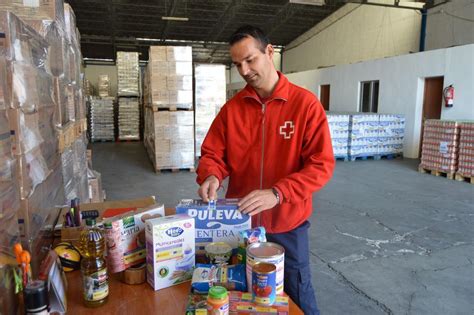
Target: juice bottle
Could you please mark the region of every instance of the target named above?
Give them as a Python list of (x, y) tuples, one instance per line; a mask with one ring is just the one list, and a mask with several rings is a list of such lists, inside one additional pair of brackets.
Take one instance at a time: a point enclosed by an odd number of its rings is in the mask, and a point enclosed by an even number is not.
[(209, 290), (207, 301), (207, 305), (208, 315), (229, 315), (229, 297), (226, 288), (219, 286), (212, 286)]
[(83, 297), (85, 305), (89, 307), (96, 307), (105, 304), (107, 300), (109, 292), (108, 278), (106, 264), (103, 255), (105, 247), (105, 242), (103, 234), (101, 230), (95, 226), (95, 219), (87, 219), (86, 222), (87, 227), (81, 234), (80, 240), (81, 250), (83, 257), (81, 264), (81, 269), (83, 284)]

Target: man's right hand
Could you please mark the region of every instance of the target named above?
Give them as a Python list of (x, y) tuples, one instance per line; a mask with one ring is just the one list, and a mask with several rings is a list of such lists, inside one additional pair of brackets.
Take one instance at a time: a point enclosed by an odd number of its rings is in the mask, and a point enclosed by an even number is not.
[(212, 175), (208, 177), (207, 177), (198, 190), (198, 193), (204, 202), (209, 202), (209, 200), (217, 200), (217, 191), (219, 187), (219, 181), (217, 177), (213, 175)]

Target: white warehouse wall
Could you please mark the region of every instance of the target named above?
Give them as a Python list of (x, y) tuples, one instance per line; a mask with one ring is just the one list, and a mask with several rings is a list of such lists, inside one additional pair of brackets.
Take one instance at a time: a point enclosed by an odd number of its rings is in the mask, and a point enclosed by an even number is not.
[(404, 156), (410, 158), (418, 158), (424, 86), (424, 78), (439, 76), (444, 76), (444, 87), (452, 83), (455, 88), (455, 104), (453, 108), (443, 107), (441, 119), (474, 119), (474, 45), (467, 45), (452, 48), (435, 50), (413, 54), (369, 61), (354, 64), (288, 74), (290, 81), (305, 87), (319, 95), (319, 86), (323, 84), (330, 84), (330, 111), (359, 111), (360, 82), (370, 80), (380, 80), (378, 113), (395, 113), (404, 114), (406, 118), (406, 126), (404, 146)]
[(427, 17), (427, 23), (425, 44), (426, 50), (445, 48), (460, 45), (470, 44), (474, 43), (474, 0), (456, 0), (438, 6), (428, 10)]
[[(283, 52), (283, 72), (288, 73), (342, 64), (346, 64), (390, 56), (400, 55), (419, 51), (419, 41), (421, 25), (421, 14), (418, 10), (382, 7), (370, 5), (347, 4), (286, 46)], [(402, 1), (401, 5), (422, 7), (421, 5)], [(378, 1), (392, 4), (394, 1)]]

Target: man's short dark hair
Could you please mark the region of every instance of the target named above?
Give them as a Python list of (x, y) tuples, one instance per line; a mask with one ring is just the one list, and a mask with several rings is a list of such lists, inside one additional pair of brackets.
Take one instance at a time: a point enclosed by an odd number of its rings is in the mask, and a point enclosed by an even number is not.
[(260, 28), (250, 25), (245, 25), (240, 27), (232, 34), (232, 35), (229, 40), (229, 45), (231, 46), (243, 39), (248, 37), (252, 37), (258, 41), (260, 45), (260, 49), (264, 54), (266, 48), (270, 42), (268, 38), (265, 34)]

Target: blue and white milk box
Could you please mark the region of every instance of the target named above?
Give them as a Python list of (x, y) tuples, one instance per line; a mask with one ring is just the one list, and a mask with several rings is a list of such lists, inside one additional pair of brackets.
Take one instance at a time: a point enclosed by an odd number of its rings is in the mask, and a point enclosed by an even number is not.
[(176, 207), (176, 213), (186, 213), (195, 219), (196, 229), (196, 254), (200, 255), (205, 254), (205, 246), (210, 243), (215, 242), (224, 242), (228, 244), (235, 250), (238, 246), (239, 232), (251, 228), (251, 217), (241, 213), (238, 209), (238, 203), (239, 199), (220, 199), (211, 203), (206, 203), (201, 200), (183, 199)]

